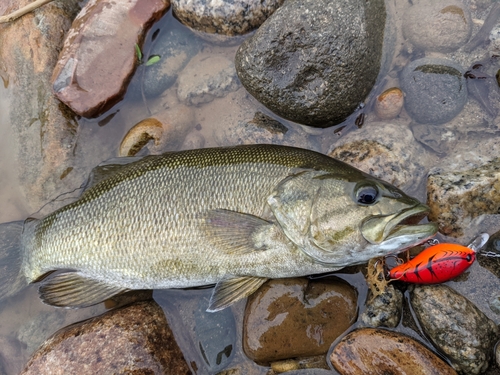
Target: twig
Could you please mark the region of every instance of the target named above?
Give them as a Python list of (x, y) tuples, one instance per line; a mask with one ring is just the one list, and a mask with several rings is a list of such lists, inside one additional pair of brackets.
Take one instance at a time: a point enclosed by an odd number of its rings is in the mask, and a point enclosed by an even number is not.
[(5, 23), (10, 22), (36, 9), (54, 0), (37, 0), (32, 3), (31, 3), (20, 9), (7, 15), (3, 16), (0, 17), (0, 23)]

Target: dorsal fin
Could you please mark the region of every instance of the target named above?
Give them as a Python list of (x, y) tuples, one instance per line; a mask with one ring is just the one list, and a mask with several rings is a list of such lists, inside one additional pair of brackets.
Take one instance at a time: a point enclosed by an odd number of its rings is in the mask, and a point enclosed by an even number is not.
[(103, 162), (94, 168), (92, 170), (88, 178), (83, 187), (83, 192), (84, 192), (94, 186), (98, 183), (108, 178), (124, 168), (127, 165), (140, 160), (145, 157), (118, 157), (109, 159)]

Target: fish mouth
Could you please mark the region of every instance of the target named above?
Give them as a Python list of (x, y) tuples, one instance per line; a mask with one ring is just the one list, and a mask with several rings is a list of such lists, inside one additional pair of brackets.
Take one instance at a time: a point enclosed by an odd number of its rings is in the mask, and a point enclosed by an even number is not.
[(438, 232), (438, 227), (436, 223), (427, 223), (419, 224), (419, 222), (429, 214), (430, 208), (424, 204), (418, 204), (397, 214), (382, 216), (372, 216), (362, 223), (361, 232), (364, 238), (369, 242), (373, 244), (379, 244), (386, 241), (401, 237), (413, 237), (417, 239), (421, 238), (424, 241)]

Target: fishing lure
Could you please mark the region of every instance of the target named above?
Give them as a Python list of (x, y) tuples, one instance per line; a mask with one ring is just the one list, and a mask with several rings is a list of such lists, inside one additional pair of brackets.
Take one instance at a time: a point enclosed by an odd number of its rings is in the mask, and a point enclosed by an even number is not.
[(411, 283), (430, 284), (445, 282), (458, 276), (471, 266), (476, 257), (476, 252), (471, 248), (456, 244), (445, 243), (441, 243), (436, 245), (428, 247), (408, 262), (404, 263), (393, 268), (389, 272), (390, 279), (396, 279)]

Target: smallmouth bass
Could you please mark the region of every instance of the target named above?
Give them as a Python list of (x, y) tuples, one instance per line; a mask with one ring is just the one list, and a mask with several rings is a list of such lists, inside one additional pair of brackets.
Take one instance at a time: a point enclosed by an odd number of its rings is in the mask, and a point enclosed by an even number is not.
[(46, 304), (68, 307), (84, 307), (99, 303), (115, 295), (137, 289), (182, 288), (216, 284), (208, 310), (217, 311), (251, 294), (270, 278), (294, 277), (335, 271), (347, 266), (364, 263), (374, 257), (397, 253), (426, 241), (438, 231), (435, 223), (417, 224), (428, 212), (428, 207), (393, 186), (323, 154), (291, 147), (268, 145), (247, 145), (233, 147), (190, 150), (140, 158), (118, 158), (94, 169), (88, 186), (79, 199), (38, 220), (8, 223), (0, 226), (0, 298), (13, 294), (27, 284), (41, 280), (40, 296)]

